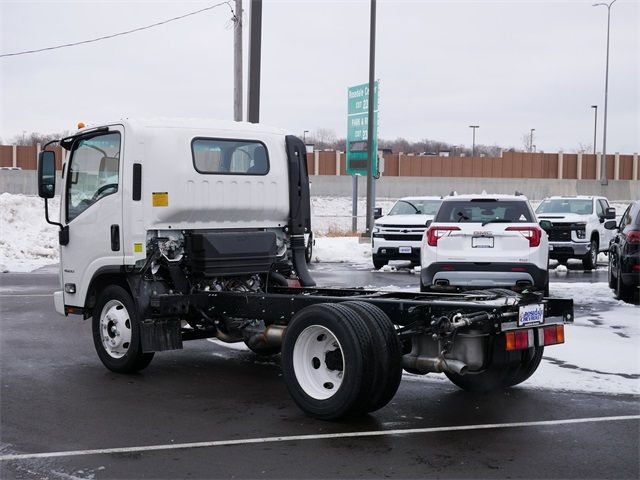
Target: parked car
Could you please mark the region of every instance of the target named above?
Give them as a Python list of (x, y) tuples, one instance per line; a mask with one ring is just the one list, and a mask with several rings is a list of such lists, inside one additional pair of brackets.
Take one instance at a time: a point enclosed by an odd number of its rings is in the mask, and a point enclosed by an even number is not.
[(442, 201), (442, 197), (428, 196), (420, 197), (406, 197), (399, 200), (395, 203), (387, 215), (376, 219), (372, 234), (372, 258), (374, 267), (378, 269), (388, 264), (389, 260), (408, 260), (417, 265), (420, 261), (420, 254), (421, 242), (425, 229), (432, 221)]
[(453, 196), (445, 198), (433, 222), (427, 230), (422, 245), (421, 266), (421, 291), (456, 288), (499, 287), (518, 289), (532, 288), (543, 291), (548, 295), (548, 239), (546, 234), (539, 226), (534, 213), (526, 197), (519, 195), (494, 195), (483, 194)]
[(614, 288), (617, 298), (626, 301), (632, 301), (635, 293), (637, 293), (640, 283), (640, 201), (635, 201), (629, 205), (623, 214), (619, 223), (614, 231), (614, 236), (609, 247), (609, 264), (608, 275), (610, 288)]
[(549, 237), (550, 258), (565, 264), (569, 258), (581, 259), (585, 269), (590, 270), (596, 267), (598, 252), (609, 252), (609, 243), (613, 236), (612, 231), (604, 226), (606, 220), (615, 219), (615, 208), (610, 207), (608, 201), (605, 197), (591, 196), (555, 196), (544, 199), (536, 210), (538, 218)]

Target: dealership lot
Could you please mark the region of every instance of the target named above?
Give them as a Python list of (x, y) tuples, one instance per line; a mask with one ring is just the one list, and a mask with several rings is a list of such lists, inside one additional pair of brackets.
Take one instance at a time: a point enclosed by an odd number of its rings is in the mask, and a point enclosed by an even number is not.
[[(637, 478), (640, 410), (637, 395), (566, 391), (525, 386), (503, 393), (471, 395), (440, 379), (406, 375), (394, 400), (381, 411), (364, 418), (337, 423), (322, 422), (303, 416), (290, 399), (281, 378), (277, 357), (270, 360), (203, 340), (187, 343), (184, 351), (159, 353), (151, 366), (137, 376), (116, 375), (103, 368), (93, 350), (89, 324), (74, 317), (64, 319), (53, 313), (51, 295), (58, 282), (55, 266), (27, 274), (0, 275), (2, 385), (0, 471), (2, 478), (91, 478), (262, 477), (269, 478), (360, 477), (509, 477)], [(378, 272), (341, 265), (314, 264), (313, 273), (321, 285), (417, 286), (418, 276), (403, 272)], [(600, 269), (589, 276), (595, 282), (607, 281)], [(31, 455), (57, 451), (59, 456), (40, 458)], [(597, 312), (598, 298), (591, 304)], [(120, 448), (112, 454), (104, 449)]]

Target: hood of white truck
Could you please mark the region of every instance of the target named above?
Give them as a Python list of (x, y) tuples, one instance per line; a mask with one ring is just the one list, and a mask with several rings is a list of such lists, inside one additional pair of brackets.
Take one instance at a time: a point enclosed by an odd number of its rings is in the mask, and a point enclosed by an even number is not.
[(375, 221), (375, 226), (401, 226), (399, 225), (408, 226), (417, 226), (424, 227), (428, 221), (433, 221), (433, 215), (415, 214), (408, 214), (406, 215), (395, 215), (383, 216)]
[(588, 222), (588, 217), (584, 215), (575, 214), (571, 213), (561, 214), (542, 214), (537, 216), (538, 220), (548, 220), (552, 222), (565, 222), (569, 223), (584, 222)]

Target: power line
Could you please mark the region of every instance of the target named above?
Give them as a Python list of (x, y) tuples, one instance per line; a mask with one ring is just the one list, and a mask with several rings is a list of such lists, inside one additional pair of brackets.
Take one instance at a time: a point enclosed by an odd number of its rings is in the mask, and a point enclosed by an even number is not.
[(236, 15), (229, 1), (226, 1), (195, 11), (159, 22), (145, 26), (113, 34), (82, 41), (43, 48), (18, 52), (4, 54), (0, 54), (0, 58), (6, 57), (17, 56), (64, 48), (101, 41), (145, 30), (196, 15), (216, 8), (225, 5), (229, 6), (235, 21)]

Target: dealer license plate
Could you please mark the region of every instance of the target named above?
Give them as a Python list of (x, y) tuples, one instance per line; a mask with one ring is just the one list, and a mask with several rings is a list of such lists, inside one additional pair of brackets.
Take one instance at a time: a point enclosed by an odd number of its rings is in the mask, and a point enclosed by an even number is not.
[(487, 237), (483, 236), (481, 237), (472, 237), (472, 248), (493, 248), (494, 246), (494, 237)]
[(537, 325), (544, 322), (544, 308), (542, 304), (533, 304), (529, 305), (519, 306), (518, 326), (522, 327), (525, 326)]
[(402, 254), (411, 254), (411, 247), (407, 246), (402, 246), (400, 247), (399, 248), (399, 253)]

